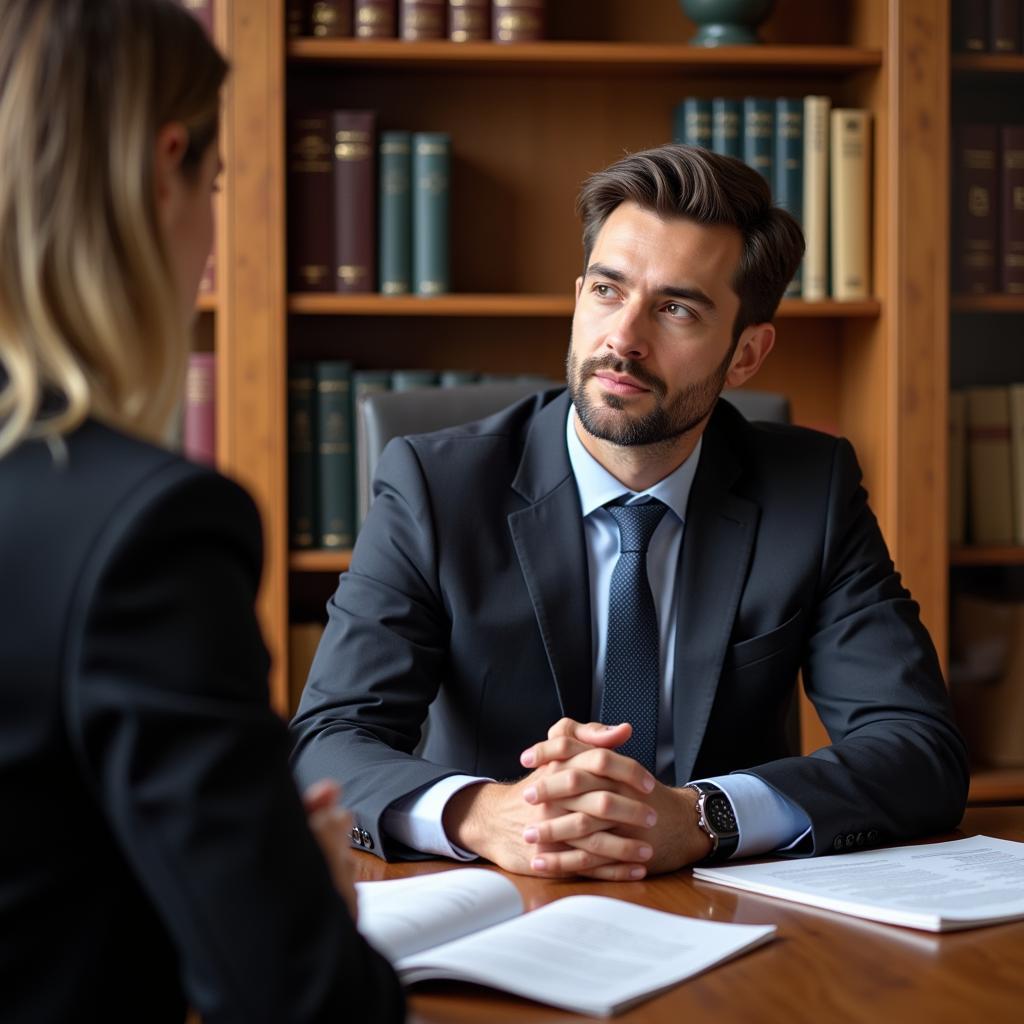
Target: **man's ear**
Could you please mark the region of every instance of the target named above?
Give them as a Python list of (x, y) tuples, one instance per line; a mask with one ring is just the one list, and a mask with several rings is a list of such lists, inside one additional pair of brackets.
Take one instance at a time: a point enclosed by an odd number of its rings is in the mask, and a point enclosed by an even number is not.
[(729, 388), (738, 387), (755, 375), (774, 346), (775, 338), (775, 329), (772, 323), (762, 323), (745, 328), (736, 347), (725, 382)]
[(575, 287), (575, 301), (578, 302), (579, 300), (583, 283), (583, 276), (579, 276), (576, 280)]
[(154, 182), (157, 213), (161, 224), (165, 227), (175, 219), (180, 201), (182, 184), (180, 169), (188, 147), (189, 140), (186, 128), (180, 122), (172, 122), (160, 128), (154, 146)]

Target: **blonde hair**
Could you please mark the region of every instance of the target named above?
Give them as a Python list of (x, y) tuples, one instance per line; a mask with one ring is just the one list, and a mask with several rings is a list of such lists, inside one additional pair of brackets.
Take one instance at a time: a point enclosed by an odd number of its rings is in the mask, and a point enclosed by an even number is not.
[(182, 122), (190, 137), (181, 172), (196, 180), (200, 161), (217, 135), (219, 92), (228, 68), (197, 22), (173, 0), (0, 0), (0, 458), (28, 437), (56, 438), (75, 429), (88, 415), (157, 439), (181, 397), (188, 345), (176, 284), (157, 218), (153, 150), (161, 126)]

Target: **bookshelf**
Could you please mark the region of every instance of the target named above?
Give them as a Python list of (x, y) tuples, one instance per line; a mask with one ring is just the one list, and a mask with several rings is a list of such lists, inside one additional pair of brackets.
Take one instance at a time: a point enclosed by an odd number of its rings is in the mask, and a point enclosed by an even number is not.
[[(1002, 294), (954, 294), (950, 298), (950, 342), (949, 375), (951, 388), (1003, 384), (1024, 380), (1024, 347), (1016, 343), (1024, 331), (1024, 295)], [(964, 122), (1021, 122), (1020, 107), (1024, 98), (1024, 54), (951, 53), (950, 113), (953, 124)], [(955, 616), (955, 597), (959, 592), (992, 594), (1024, 601), (1024, 547), (1015, 545), (984, 545), (968, 544), (951, 546), (948, 557), (951, 616)], [(987, 767), (979, 760), (972, 773), (971, 803), (1024, 802), (1024, 768)], [(955, 632), (956, 622), (951, 617), (950, 632)]]
[[(218, 269), (217, 311), (222, 466), (243, 481), (258, 499), (265, 525), (266, 569), (259, 611), (273, 660), (272, 696), (279, 710), (287, 705), (287, 632), (290, 619), (324, 607), (347, 553), (287, 551), (285, 379), (288, 359), (348, 358), (357, 366), (459, 368), (561, 376), (581, 251), (573, 203), (581, 178), (630, 150), (668, 140), (672, 106), (686, 95), (830, 95), (837, 104), (870, 108), (873, 115), (873, 298), (865, 303), (787, 302), (780, 312), (778, 345), (756, 385), (788, 394), (796, 421), (841, 432), (856, 444), (876, 514), (941, 650), (946, 636), (945, 432), (949, 298), (943, 269), (948, 248), (947, 173), (948, 123), (934, 116), (935, 97), (946, 94), (949, 72), (948, 17), (932, 0), (869, 0), (831, 5), (781, 0), (762, 30), (763, 46), (700, 51), (685, 44), (693, 29), (674, 0), (562, 0), (549, 4), (549, 42), (516, 44), (285, 39), (283, 0), (219, 0), (233, 72), (226, 111), (225, 255)], [(382, 127), (449, 131), (453, 138), (452, 294), (431, 299), (285, 294), (285, 114), (287, 105), (377, 109)]]

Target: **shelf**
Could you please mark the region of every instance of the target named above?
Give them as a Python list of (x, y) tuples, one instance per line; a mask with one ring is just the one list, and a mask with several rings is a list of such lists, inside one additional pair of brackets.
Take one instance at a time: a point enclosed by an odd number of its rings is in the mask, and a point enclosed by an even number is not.
[(951, 68), (954, 74), (963, 76), (988, 75), (1024, 74), (1024, 55), (1016, 54), (955, 54), (951, 60)]
[(349, 66), (445, 71), (529, 72), (542, 69), (550, 71), (656, 74), (714, 74), (722, 71), (781, 72), (794, 75), (853, 72), (882, 66), (881, 49), (844, 46), (776, 45), (702, 48), (679, 43), (666, 44), (557, 41), (504, 45), (487, 42), (455, 43), (448, 41), (423, 41), (331, 39), (294, 39), (287, 44), (287, 57), (294, 63), (341, 63)]
[[(345, 316), (544, 317), (556, 318), (573, 316), (574, 301), (571, 295), (453, 294), (431, 297), (409, 296), (389, 296), (371, 293), (338, 295), (327, 293), (295, 293), (288, 298), (288, 312), (295, 314)], [(805, 302), (801, 300), (783, 300), (776, 316), (780, 318), (817, 318), (878, 317), (882, 305), (878, 300)]]
[(216, 312), (217, 306), (217, 297), (215, 293), (204, 292), (197, 295), (196, 308), (198, 312)]
[(951, 308), (953, 312), (975, 313), (979, 312), (1000, 313), (1024, 313), (1024, 295), (1017, 295), (1001, 293), (979, 295), (963, 294), (951, 296)]
[(952, 547), (950, 554), (950, 565), (959, 567), (972, 566), (1013, 566), (1024, 565), (1024, 546), (1004, 545), (969, 545)]
[(977, 768), (972, 773), (968, 800), (970, 804), (989, 803), (1024, 802), (1024, 768), (1012, 769)]
[(291, 552), (289, 556), (289, 567), (291, 571), (306, 572), (338, 573), (348, 569), (351, 557), (351, 550), (297, 550)]

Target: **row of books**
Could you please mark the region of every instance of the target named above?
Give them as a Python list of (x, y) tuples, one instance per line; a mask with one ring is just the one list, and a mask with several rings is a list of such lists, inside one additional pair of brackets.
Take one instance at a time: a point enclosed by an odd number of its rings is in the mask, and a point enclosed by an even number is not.
[(673, 140), (702, 147), (743, 160), (762, 174), (771, 185), (775, 201), (793, 215), (803, 227), (806, 243), (805, 260), (785, 295), (813, 301), (825, 299), (854, 300), (871, 297), (871, 113), (865, 109), (832, 108), (829, 96), (802, 97), (686, 98), (674, 109)]
[(953, 287), (955, 291), (971, 294), (1002, 293), (1024, 295), (1024, 124), (1002, 124), (967, 123), (954, 126), (953, 209), (954, 242)]
[(1024, 52), (1024, 0), (955, 0), (952, 20), (953, 46), (956, 51), (968, 53), (1012, 54)]
[(949, 406), (950, 507), (949, 512), (950, 537), (953, 544), (1024, 545), (1024, 382), (1006, 386), (976, 387), (951, 392)]
[(294, 291), (436, 295), (450, 291), (449, 214), (451, 139), (441, 132), (378, 131), (376, 112), (362, 110), (305, 113), (289, 120), (288, 199), (289, 288)]
[(286, 11), (288, 35), (293, 37), (306, 36), (333, 38), (353, 37), (361, 39), (398, 38), (409, 41), (448, 39), (458, 42), (489, 40), (501, 43), (533, 41), (544, 37), (545, 0), (396, 0), (332, 0), (288, 0)]
[[(293, 549), (346, 549), (352, 547), (370, 497), (360, 482), (356, 457), (361, 431), (359, 404), (369, 394), (429, 387), (449, 387), (526, 378), (458, 370), (437, 371), (420, 369), (388, 370), (355, 369), (345, 360), (298, 361), (290, 365), (288, 380), (289, 466), (289, 536)], [(546, 378), (536, 378), (538, 390), (551, 384)]]

